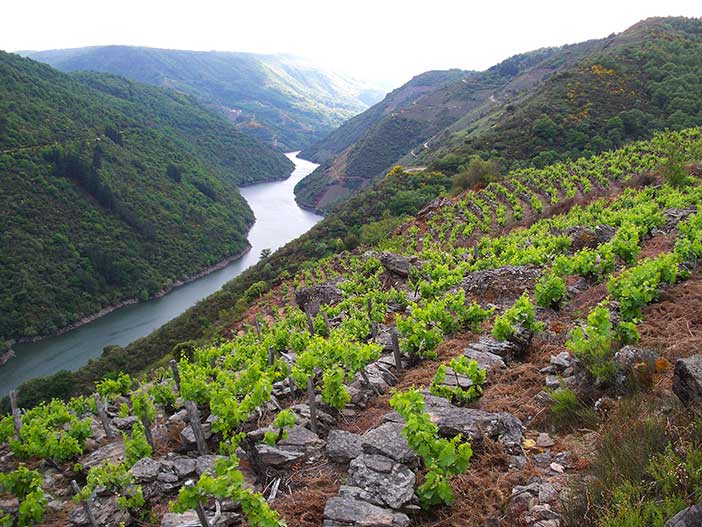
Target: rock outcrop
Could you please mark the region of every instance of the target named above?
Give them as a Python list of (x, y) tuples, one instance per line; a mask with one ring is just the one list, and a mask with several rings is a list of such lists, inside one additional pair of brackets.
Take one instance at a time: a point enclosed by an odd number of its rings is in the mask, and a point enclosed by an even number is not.
[(697, 404), (702, 403), (702, 355), (696, 355), (691, 357), (677, 360), (674, 368), (672, 389), (676, 396), (686, 405)]

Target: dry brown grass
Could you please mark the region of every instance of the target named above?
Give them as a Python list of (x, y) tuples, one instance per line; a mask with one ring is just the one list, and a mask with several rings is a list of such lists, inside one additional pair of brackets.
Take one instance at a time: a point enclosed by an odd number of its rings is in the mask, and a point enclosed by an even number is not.
[(318, 527), (322, 525), (324, 508), (327, 500), (337, 494), (341, 479), (341, 471), (334, 469), (330, 466), (326, 466), (314, 474), (293, 474), (292, 478), (294, 489), (291, 493), (273, 501), (273, 508), (278, 511), (289, 527)]

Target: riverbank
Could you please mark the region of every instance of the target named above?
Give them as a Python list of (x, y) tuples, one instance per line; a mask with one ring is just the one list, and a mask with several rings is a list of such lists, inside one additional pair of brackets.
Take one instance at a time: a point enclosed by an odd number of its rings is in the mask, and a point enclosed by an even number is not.
[[(238, 253), (230, 256), (221, 261), (198, 272), (176, 281), (146, 299), (130, 298), (105, 307), (93, 314), (87, 315), (76, 321), (52, 333), (33, 337), (20, 337), (15, 339), (11, 339), (14, 344), (37, 343), (49, 338), (58, 337), (95, 321), (121, 308), (160, 298), (177, 288), (193, 281), (199, 279), (225, 267), (245, 256), (251, 249), (251, 244), (247, 242), (247, 247)], [(0, 361), (0, 367), (6, 365), (12, 357), (3, 363)], [(249, 228), (249, 231), (253, 227), (253, 223)]]
[[(77, 392), (92, 389), (95, 381), (111, 371), (138, 371), (172, 350), (173, 346), (185, 340), (202, 337), (202, 329), (194, 329), (195, 322), (217, 319), (217, 313), (196, 314), (210, 305), (208, 298), (217, 299), (218, 311), (232, 308), (245, 290), (233, 285), (224, 286), (259, 262), (259, 254), (264, 249), (277, 250), (307, 231), (323, 218), (298, 208), (293, 197), (293, 186), (318, 165), (296, 158), (293, 152), (288, 157), (297, 165), (291, 177), (281, 181), (248, 185), (239, 189), (254, 213), (255, 221), (248, 234), (250, 249), (242, 255), (235, 255), (204, 270), (182, 285), (172, 284), (169, 292), (142, 302), (126, 305), (60, 335), (33, 342), (20, 343), (14, 348), (17, 356), (0, 369), (0, 397), (12, 389), (19, 388), (20, 398), (24, 390), (20, 385), (32, 379), (36, 379), (26, 391), (27, 399), (31, 394), (39, 398), (61, 397), (64, 389)], [(63, 371), (54, 382), (47, 377)]]

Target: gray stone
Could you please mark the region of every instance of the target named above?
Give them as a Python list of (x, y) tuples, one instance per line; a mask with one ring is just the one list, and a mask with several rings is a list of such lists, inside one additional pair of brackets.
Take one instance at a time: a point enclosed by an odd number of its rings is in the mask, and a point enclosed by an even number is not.
[(154, 481), (157, 477), (161, 468), (161, 463), (151, 458), (142, 458), (134, 464), (130, 470), (137, 482), (145, 482)]
[(475, 296), (486, 298), (491, 301), (499, 301), (506, 304), (510, 304), (522, 294), (524, 290), (533, 288), (542, 271), (536, 266), (525, 265), (527, 266), (508, 266), (492, 269), (475, 271), (467, 275), (459, 285), (466, 293), (467, 299)]
[(674, 367), (672, 390), (685, 405), (698, 404), (702, 401), (702, 355), (696, 355), (691, 357), (677, 360)]
[[(202, 527), (195, 511), (188, 511), (182, 514), (173, 513), (169, 512), (164, 515), (161, 521), (160, 527)], [(240, 515), (232, 512), (222, 512), (216, 525), (218, 527), (241, 525)], [(210, 525), (214, 525), (215, 514), (207, 512), (206, 515), (209, 521)]]
[(206, 455), (200, 456), (196, 459), (196, 472), (198, 476), (199, 476), (206, 472), (212, 474), (214, 473), (215, 463), (218, 459), (223, 459), (225, 456), (213, 455)]
[(551, 356), (549, 362), (553, 365), (559, 367), (563, 369), (568, 368), (571, 364), (572, 361), (570, 355), (567, 351), (564, 351), (554, 356)]
[(488, 336), (481, 336), (478, 341), (470, 344), (464, 353), (467, 357), (467, 351), (472, 349), (472, 352), (487, 353), (498, 356), (507, 362), (517, 357), (521, 354), (521, 348), (514, 343), (509, 341), (502, 342)]
[(555, 443), (553, 439), (546, 433), (539, 433), (536, 442), (537, 446), (541, 448), (548, 448), (553, 447)]
[(181, 479), (191, 475), (196, 472), (197, 466), (197, 461), (196, 459), (183, 456), (178, 456), (171, 460), (172, 465), (174, 473)]
[(346, 463), (362, 454), (362, 439), (360, 435), (341, 430), (331, 430), (327, 438), (327, 446), (326, 450), (329, 457), (335, 461)]
[[(309, 405), (305, 403), (306, 404), (299, 404), (295, 405), (290, 408), (297, 416), (297, 424), (309, 428), (310, 426), (310, 416)], [(336, 420), (329, 414), (317, 408), (317, 421), (320, 434), (328, 431), (336, 426)]]
[(459, 387), (465, 390), (466, 389), (470, 388), (473, 384), (472, 380), (466, 376), (462, 374), (454, 372), (449, 366), (446, 366), (446, 378), (442, 384), (453, 389)]
[(168, 419), (168, 423), (188, 423), (188, 417), (187, 410), (184, 408), (171, 415)]
[(169, 483), (177, 483), (179, 480), (178, 476), (173, 472), (171, 471), (167, 471), (169, 472), (160, 472), (157, 477), (158, 482)]
[[(119, 510), (116, 496), (109, 496), (105, 497), (97, 496), (91, 500), (91, 506), (97, 524), (102, 527), (118, 527), (122, 524), (129, 525), (132, 519), (128, 511)], [(79, 504), (73, 508), (69, 514), (68, 519), (68, 524), (79, 526), (90, 525), (83, 506)]]
[(92, 468), (106, 462), (114, 464), (124, 461), (125, 457), (125, 450), (123, 442), (120, 439), (107, 444), (101, 447), (89, 454), (82, 457), (78, 461), (86, 472)]
[(285, 450), (265, 444), (259, 444), (255, 446), (262, 464), (277, 467), (287, 466), (301, 460), (305, 457), (305, 453), (299, 451)]
[[(190, 449), (196, 447), (196, 441), (192, 426), (189, 424), (181, 430), (180, 435), (181, 442), (185, 448)], [(211, 424), (206, 422), (202, 426), (203, 434), (206, 441), (210, 439), (212, 435)]]
[(410, 526), (410, 520), (405, 514), (379, 507), (364, 501), (356, 500), (352, 498), (334, 497), (327, 501), (324, 511), (324, 527), (406, 527)]
[[(522, 432), (522, 424), (520, 420), (508, 413), (503, 412), (493, 413), (475, 409), (456, 407), (444, 398), (434, 396), (427, 392), (423, 392), (428, 412), (432, 420), (439, 428), (440, 434), (447, 437), (452, 437), (459, 434), (469, 437), (478, 442), (487, 437), (502, 444), (510, 454), (521, 454)], [(386, 421), (402, 423), (402, 418), (394, 411), (385, 416)]]
[(296, 303), (302, 311), (309, 311), (312, 316), (316, 316), (321, 305), (335, 305), (343, 300), (343, 296), (341, 290), (334, 284), (326, 283), (303, 288), (295, 292), (295, 297)]
[(293, 428), (287, 431), (287, 437), (277, 443), (277, 447), (284, 450), (299, 451), (304, 452), (308, 457), (318, 455), (324, 446), (324, 441), (316, 434), (304, 427), (296, 424)]
[(415, 256), (405, 256), (388, 252), (381, 253), (379, 257), (381, 264), (387, 272), (397, 275), (404, 278), (408, 278), (411, 268), (418, 265), (420, 260)]
[(348, 486), (361, 488), (369, 497), (366, 501), (381, 506), (387, 506), (393, 509), (400, 509), (405, 505), (410, 503), (414, 497), (415, 474), (404, 465), (384, 456), (364, 454), (351, 461), (349, 472)]
[(124, 418), (116, 417), (112, 419), (112, 423), (117, 429), (122, 430), (126, 430), (130, 429), (137, 420), (137, 416), (131, 416), (131, 415)]
[(400, 417), (400, 421), (390, 422), (383, 423), (378, 427), (368, 431), (361, 436), (361, 446), (364, 453), (371, 454), (379, 454), (390, 458), (401, 463), (412, 465), (416, 464), (418, 460), (417, 456), (410, 448), (405, 437), (400, 434), (404, 425)]
[(627, 345), (629, 346), (625, 346), (615, 353), (614, 358), (614, 362), (621, 368), (625, 370), (629, 370), (639, 365), (644, 364), (651, 372), (655, 371), (655, 360), (659, 357), (657, 353), (651, 350), (646, 350)]
[(682, 510), (666, 522), (665, 527), (698, 527), (702, 526), (702, 505), (695, 505)]
[(480, 368), (488, 370), (496, 367), (499, 368), (505, 368), (506, 366), (504, 360), (498, 355), (492, 352), (479, 350), (472, 347), (469, 347), (464, 350), (464, 355), (469, 359), (476, 360)]

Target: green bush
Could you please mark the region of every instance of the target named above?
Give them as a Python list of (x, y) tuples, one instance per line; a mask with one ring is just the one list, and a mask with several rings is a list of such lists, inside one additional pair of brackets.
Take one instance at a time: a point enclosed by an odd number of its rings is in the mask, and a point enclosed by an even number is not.
[(552, 272), (542, 276), (535, 286), (535, 299), (537, 304), (541, 307), (557, 307), (566, 296), (566, 280)]
[(518, 325), (534, 333), (540, 333), (543, 329), (543, 324), (535, 320), (535, 310), (527, 292), (524, 292), (511, 307), (495, 319), (492, 334), (497, 340), (504, 341), (508, 340), (516, 334)]

